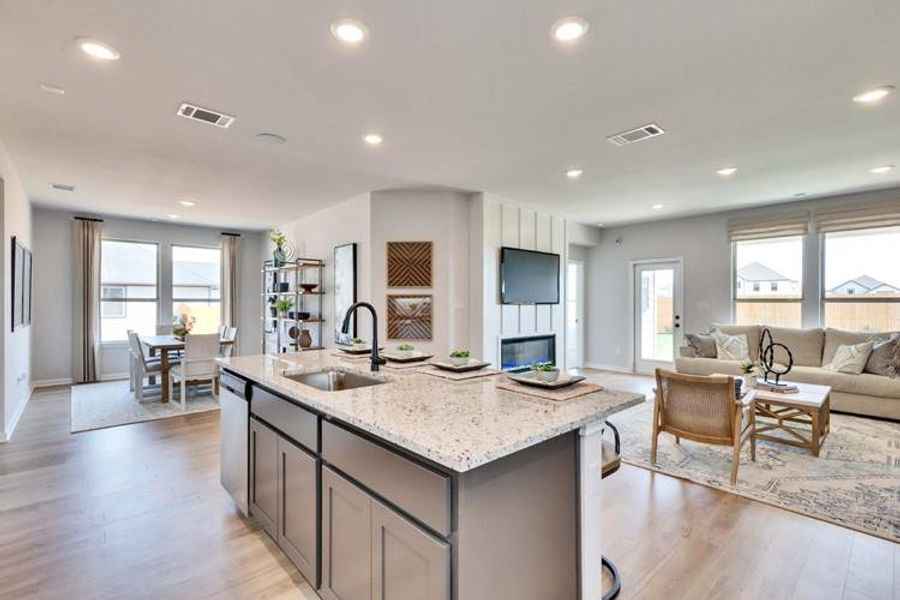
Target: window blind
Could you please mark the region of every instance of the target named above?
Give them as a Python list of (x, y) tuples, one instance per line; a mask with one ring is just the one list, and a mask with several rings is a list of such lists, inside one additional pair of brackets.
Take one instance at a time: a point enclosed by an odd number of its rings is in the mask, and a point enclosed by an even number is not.
[(823, 233), (900, 226), (900, 199), (885, 203), (873, 204), (863, 204), (856, 206), (845, 206), (819, 210), (815, 212), (814, 219), (817, 231)]
[(728, 221), (729, 236), (731, 241), (740, 241), (804, 235), (808, 232), (809, 224), (809, 215), (807, 211), (733, 218)]

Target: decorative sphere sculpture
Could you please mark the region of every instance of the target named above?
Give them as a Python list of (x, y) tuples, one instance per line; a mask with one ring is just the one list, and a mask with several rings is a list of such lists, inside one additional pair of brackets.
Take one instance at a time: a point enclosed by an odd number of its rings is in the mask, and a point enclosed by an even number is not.
[[(791, 371), (793, 364), (793, 357), (791, 352), (788, 347), (783, 344), (775, 342), (769, 329), (767, 328), (763, 330), (760, 340), (759, 358), (764, 372), (764, 380), (771, 385), (779, 386), (786, 385), (779, 382), (781, 377), (787, 374)], [(775, 366), (781, 366), (774, 362), (774, 354), (776, 346), (782, 348), (787, 355), (788, 361), (783, 370), (778, 370)], [(770, 383), (769, 379), (770, 374), (775, 376), (775, 381)]]

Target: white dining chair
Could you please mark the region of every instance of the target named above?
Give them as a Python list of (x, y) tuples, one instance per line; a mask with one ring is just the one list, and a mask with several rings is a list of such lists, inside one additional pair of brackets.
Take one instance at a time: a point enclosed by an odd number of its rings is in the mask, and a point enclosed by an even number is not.
[(219, 356), (220, 338), (218, 333), (210, 334), (190, 334), (185, 337), (185, 348), (181, 362), (169, 371), (172, 383), (180, 383), (180, 401), (182, 410), (186, 410), (186, 399), (188, 385), (211, 382), (213, 397), (218, 398), (218, 389), (219, 366), (215, 359)]
[(218, 329), (218, 331), (220, 338), (225, 338), (226, 332), (228, 328), (229, 327), (225, 325), (221, 325)]
[[(152, 375), (157, 375), (161, 374), (161, 364), (158, 360), (149, 358), (144, 354), (139, 336), (136, 332), (130, 331), (128, 335), (130, 359), (132, 365), (130, 389), (134, 392), (136, 397), (139, 402), (143, 402), (145, 398), (145, 392), (144, 379)], [(154, 391), (160, 388), (152, 386), (149, 389)]]
[(225, 327), (221, 337), (222, 341), (227, 341), (231, 343), (221, 345), (219, 354), (221, 358), (228, 358), (233, 355), (236, 343), (237, 329), (236, 327)]

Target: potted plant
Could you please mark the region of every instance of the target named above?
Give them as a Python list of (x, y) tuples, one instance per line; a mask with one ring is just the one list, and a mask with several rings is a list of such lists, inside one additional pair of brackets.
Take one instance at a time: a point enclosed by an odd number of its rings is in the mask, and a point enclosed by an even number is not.
[(541, 381), (548, 382), (555, 382), (559, 377), (560, 373), (558, 368), (553, 363), (536, 363), (531, 366), (531, 370), (534, 374), (535, 378)]
[(454, 350), (449, 353), (449, 362), (455, 366), (462, 366), (466, 365), (469, 361), (471, 355), (468, 350)]
[(756, 387), (757, 379), (757, 372), (758, 372), (756, 363), (750, 360), (745, 360), (740, 364), (740, 368), (743, 375), (743, 379), (744, 383), (748, 389), (752, 389)]
[(273, 266), (277, 268), (283, 266), (292, 253), (285, 234), (278, 229), (274, 229), (269, 234), (269, 240), (274, 244), (275, 248), (273, 252)]
[(415, 349), (413, 345), (405, 343), (399, 344), (396, 348), (397, 354), (402, 357), (407, 358), (411, 357)]
[(294, 302), (293, 298), (287, 297), (277, 299), (276, 304), (276, 309), (279, 315), (286, 318), (287, 313), (293, 308)]
[(351, 345), (354, 346), (365, 346), (367, 343), (365, 339), (357, 337), (353, 337), (351, 341)]
[(184, 341), (185, 337), (190, 333), (196, 323), (196, 317), (182, 313), (173, 319), (173, 335), (178, 339)]

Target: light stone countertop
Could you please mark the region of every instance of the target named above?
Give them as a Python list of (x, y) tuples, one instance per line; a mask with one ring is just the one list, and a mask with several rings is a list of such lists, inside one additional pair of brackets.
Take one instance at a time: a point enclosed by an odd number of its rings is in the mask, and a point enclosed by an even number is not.
[(347, 371), (370, 375), (368, 361), (344, 361), (325, 350), (298, 354), (241, 356), (222, 360), (223, 367), (295, 400), (299, 404), (328, 415), (456, 472), (464, 472), (599, 420), (643, 402), (643, 395), (628, 392), (605, 390), (562, 402), (551, 401), (495, 388), (498, 375), (465, 381), (451, 381), (411, 371), (393, 371), (384, 367), (376, 376), (388, 380), (388, 384), (334, 392), (322, 391), (283, 377), (283, 372), (295, 373), (337, 367)]

